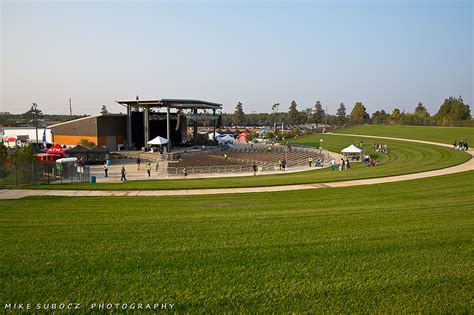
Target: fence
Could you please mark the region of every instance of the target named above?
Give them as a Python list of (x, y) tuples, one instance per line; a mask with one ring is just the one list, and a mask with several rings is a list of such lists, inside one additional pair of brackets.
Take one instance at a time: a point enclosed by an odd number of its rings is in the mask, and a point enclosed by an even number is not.
[(75, 165), (71, 163), (67, 164), (62, 164), (46, 161), (30, 161), (26, 162), (12, 161), (0, 162), (0, 186), (5, 187), (12, 186), (36, 184), (46, 184), (68, 182), (89, 182), (90, 172), (89, 167)]
[[(255, 162), (260, 171), (265, 172), (280, 172), (279, 164), (274, 161), (264, 161), (254, 160), (249, 160), (235, 161), (243, 164), (231, 165), (205, 166), (181, 166), (175, 167), (169, 166), (160, 170), (160, 173), (169, 176), (180, 176), (184, 175), (184, 168), (188, 174), (217, 174), (240, 173), (249, 173), (253, 172), (253, 163)], [(314, 154), (322, 157), (324, 166), (328, 163), (331, 157), (328, 151), (308, 147), (286, 146), (273, 146), (262, 144), (241, 144), (239, 143), (231, 148), (224, 149), (212, 150), (197, 152), (192, 152), (186, 153), (186, 157), (202, 156), (228, 150), (229, 154), (236, 153), (296, 153), (294, 152)], [(308, 162), (307, 158), (296, 160), (289, 160), (286, 158), (286, 170), (308, 166)]]
[(181, 152), (174, 152), (166, 153), (162, 154), (160, 158), (161, 160), (176, 161), (181, 159), (190, 157), (203, 156), (212, 153), (222, 152), (227, 150), (230, 149), (226, 146), (219, 146), (221, 147), (207, 149), (207, 150), (194, 151), (186, 152), (185, 151)]
[[(184, 169), (186, 169), (187, 174), (191, 175), (208, 174), (250, 173), (254, 172), (253, 171), (253, 165), (227, 165), (223, 166), (207, 166), (185, 167), (167, 167), (164, 174), (170, 176), (184, 176)], [(256, 163), (258, 170), (264, 172), (280, 172), (279, 165), (272, 165), (260, 163)], [(287, 163), (285, 169), (290, 170), (296, 168), (307, 167), (309, 162), (303, 161), (295, 162), (291, 161)]]

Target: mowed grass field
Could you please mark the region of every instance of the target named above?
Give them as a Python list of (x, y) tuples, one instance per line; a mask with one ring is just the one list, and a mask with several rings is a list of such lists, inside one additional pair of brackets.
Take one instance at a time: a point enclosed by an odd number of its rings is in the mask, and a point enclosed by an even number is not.
[(356, 138), (351, 136), (328, 135), (314, 134), (291, 140), (291, 145), (317, 147), (323, 138), (323, 147), (333, 152), (339, 152), (343, 148), (358, 140), (362, 140), (366, 151), (377, 160), (379, 166), (369, 168), (359, 163), (354, 163), (349, 171), (339, 172), (332, 171), (328, 168), (321, 170), (315, 170), (304, 172), (285, 174), (257, 176), (196, 179), (186, 179), (182, 178), (165, 180), (152, 180), (130, 181), (122, 183), (72, 184), (27, 186), (23, 188), (38, 189), (65, 189), (88, 190), (118, 190), (137, 189), (141, 190), (164, 189), (195, 189), (204, 188), (208, 189), (219, 188), (269, 186), (327, 182), (366, 178), (370, 178), (413, 173), (443, 168), (466, 162), (471, 157), (467, 153), (433, 145), (391, 140), (383, 141), (389, 148), (389, 154), (376, 153), (371, 146), (374, 141), (381, 143), (380, 139), (365, 137)]
[(466, 140), (470, 146), (474, 146), (474, 128), (462, 127), (448, 127), (426, 126), (402, 126), (380, 125), (360, 125), (358, 126), (353, 126), (346, 128), (339, 129), (334, 132), (338, 133), (357, 134), (362, 135), (392, 137), (428, 141), (451, 144), (455, 141)]
[(33, 197), (17, 200), (0, 200), (0, 230), (2, 249), (0, 256), (0, 303), (81, 303), (86, 314), (89, 303), (173, 303), (177, 312), (311, 312), (376, 312), (473, 313), (472, 292), (473, 285), (474, 171), (434, 178), (381, 185), (273, 193), (169, 197), (85, 197), (81, 198)]

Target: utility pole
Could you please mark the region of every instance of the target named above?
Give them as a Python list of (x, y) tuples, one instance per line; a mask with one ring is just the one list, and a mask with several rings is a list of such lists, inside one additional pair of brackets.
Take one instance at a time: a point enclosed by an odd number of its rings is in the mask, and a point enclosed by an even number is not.
[(69, 105), (70, 115), (72, 119), (72, 109), (71, 98), (69, 98)]
[(36, 137), (36, 143), (38, 146), (38, 133), (37, 116), (37, 103), (33, 103), (33, 106), (32, 107), (34, 111), (35, 115), (35, 121)]
[(326, 105), (325, 117), (326, 119), (325, 118), (326, 124), (325, 122), (327, 128), (328, 122), (328, 110)]

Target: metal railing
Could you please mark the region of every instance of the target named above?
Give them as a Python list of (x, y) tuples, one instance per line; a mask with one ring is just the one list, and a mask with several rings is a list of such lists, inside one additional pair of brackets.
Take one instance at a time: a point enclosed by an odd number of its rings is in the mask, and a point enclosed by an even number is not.
[[(206, 166), (184, 167), (167, 167), (163, 172), (165, 173), (162, 175), (175, 176), (184, 176), (184, 171), (186, 168), (186, 173), (190, 175), (221, 174), (228, 174), (232, 173), (236, 174), (241, 173), (254, 173), (253, 165), (227, 165), (223, 166)], [(256, 163), (257, 168), (257, 172), (267, 172), (265, 173), (274, 172), (282, 172), (277, 162), (273, 166), (269, 163)], [(286, 163), (285, 170), (291, 170), (297, 168), (308, 167), (308, 161), (291, 161)], [(314, 162), (311, 166), (314, 167)]]
[(219, 147), (211, 148), (203, 150), (198, 151), (180, 152), (173, 152), (161, 154), (160, 159), (163, 160), (173, 161), (177, 161), (181, 159), (190, 157), (203, 156), (207, 155), (211, 153), (214, 153), (226, 151), (229, 149), (227, 146), (221, 146)]

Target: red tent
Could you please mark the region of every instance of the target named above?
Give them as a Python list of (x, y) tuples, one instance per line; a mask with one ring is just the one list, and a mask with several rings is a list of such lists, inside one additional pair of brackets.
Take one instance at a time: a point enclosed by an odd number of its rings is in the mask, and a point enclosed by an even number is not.
[(247, 140), (247, 137), (249, 133), (246, 131), (242, 133), (239, 136), (239, 141), (244, 142), (248, 141)]
[(47, 151), (46, 149), (46, 153), (50, 154), (54, 154), (63, 156), (64, 155), (64, 151), (62, 147), (58, 144), (56, 144), (50, 148)]

